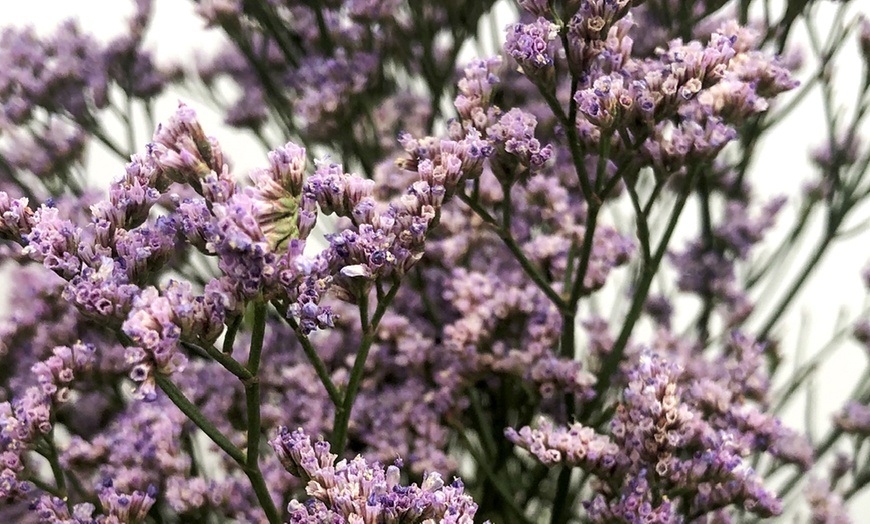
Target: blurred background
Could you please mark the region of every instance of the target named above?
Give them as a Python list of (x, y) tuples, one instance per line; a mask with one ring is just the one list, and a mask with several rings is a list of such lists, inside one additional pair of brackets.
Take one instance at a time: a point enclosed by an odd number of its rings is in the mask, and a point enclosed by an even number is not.
[[(870, 233), (860, 219), (870, 217), (870, 207), (866, 205), (854, 213), (856, 234), (841, 240), (829, 251), (795, 302), (795, 308), (776, 333), (781, 337), (786, 369), (806, 361), (827, 344), (838, 330), (847, 333), (813, 380), (810, 395), (792, 404), (785, 417), (793, 427), (807, 427), (816, 438), (831, 424), (831, 414), (840, 408), (857, 381), (868, 381), (866, 351), (848, 335), (848, 324), (869, 306), (866, 288), (861, 285), (861, 272), (870, 262)], [(815, 171), (810, 161), (811, 153), (826, 144), (821, 90), (812, 88), (798, 109), (771, 130), (761, 144), (752, 175), (760, 194), (783, 195), (795, 203)], [(216, 51), (223, 41), (221, 30), (207, 29), (194, 12), (194, 1), (155, 0), (156, 12), (144, 40), (161, 68), (195, 71), (197, 63)], [(33, 26), (39, 34), (47, 34), (68, 17), (77, 18), (82, 29), (104, 42), (126, 31), (127, 21), (135, 10), (131, 2), (112, 0), (73, 2), (62, 0), (30, 0), (26, 2), (6, 2), (2, 12), (2, 25)], [(155, 100), (153, 115), (158, 122), (170, 116), (181, 99), (196, 109), (205, 130), (218, 136), (239, 177), (252, 168), (265, 163), (266, 148), (250, 133), (225, 125), (216, 107), (199, 92), (171, 86)], [(851, 37), (837, 58), (834, 73), (835, 110), (849, 116), (853, 110), (864, 72), (857, 40)], [(88, 178), (89, 187), (105, 187), (105, 182), (123, 171), (123, 162), (98, 142), (88, 148), (89, 165)], [(777, 220), (779, 227), (769, 236), (764, 250), (772, 251), (785, 234), (784, 226), (796, 220), (797, 207), (787, 205)], [(502, 1), (481, 31), (500, 29), (515, 15), (513, 4)], [(136, 143), (141, 149), (153, 134), (145, 114), (134, 113)], [(814, 20), (822, 33), (833, 21), (836, 3), (823, 2)], [(804, 83), (819, 65), (805, 49), (790, 49), (806, 57), (797, 77)], [(870, 494), (866, 493), (852, 505), (856, 522), (864, 522), (870, 511)], [(802, 258), (777, 268), (777, 278), (792, 281)], [(479, 48), (466, 48), (462, 56), (470, 59), (482, 50), (492, 54), (492, 38), (483, 38)], [(870, 15), (870, 1), (852, 1), (848, 19), (862, 11)], [(763, 287), (756, 293), (761, 308), (772, 307), (775, 300)], [(126, 130), (115, 119), (105, 125), (124, 144)], [(682, 222), (688, 232), (697, 215), (691, 208)], [(805, 26), (795, 28), (795, 43), (806, 34)], [(283, 143), (282, 136), (267, 136), (274, 147)], [(802, 247), (802, 256), (811, 255), (812, 240)], [(785, 94), (777, 104), (788, 104), (794, 92)], [(775, 9), (783, 9), (783, 2), (771, 2)], [(819, 229), (822, 223), (816, 219), (811, 228)], [(5, 280), (0, 293), (13, 284)], [(870, 137), (870, 129), (864, 129), (863, 136)]]

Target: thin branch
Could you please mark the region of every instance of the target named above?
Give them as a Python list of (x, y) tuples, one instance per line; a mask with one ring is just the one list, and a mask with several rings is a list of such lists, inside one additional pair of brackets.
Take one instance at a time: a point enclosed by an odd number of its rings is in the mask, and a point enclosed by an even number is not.
[[(400, 281), (396, 278), (383, 300), (379, 302), (370, 321), (363, 320), (364, 332), (350, 375), (344, 398), (340, 406), (336, 408), (333, 427), (332, 447), (337, 456), (341, 457), (345, 449), (349, 422), (355, 399), (363, 377), (366, 360), (376, 335), (376, 331), (380, 321), (399, 289)], [(360, 299), (361, 303), (369, 298), (365, 296)]]
[(244, 467), (246, 458), (244, 453), (237, 447), (210, 421), (204, 415), (196, 405), (192, 403), (174, 383), (165, 375), (157, 373), (154, 377), (158, 386), (177, 407), (221, 449), (229, 455), (235, 462)]
[(478, 202), (462, 192), (457, 192), (457, 197), (461, 200), (480, 216), (483, 220), (493, 228), (520, 264), (525, 272), (532, 280), (557, 307), (564, 314), (574, 315), (562, 297), (556, 293), (539, 270), (527, 257), (510, 233), (503, 228), (488, 211), (481, 206)]
[(334, 406), (339, 407), (342, 402), (342, 396), (333, 382), (327, 369), (325, 364), (317, 353), (310, 340), (301, 330), (299, 325), (292, 316), (282, 315), (282, 317), (294, 330), (307, 358), (314, 368), (316, 373), (327, 392)]

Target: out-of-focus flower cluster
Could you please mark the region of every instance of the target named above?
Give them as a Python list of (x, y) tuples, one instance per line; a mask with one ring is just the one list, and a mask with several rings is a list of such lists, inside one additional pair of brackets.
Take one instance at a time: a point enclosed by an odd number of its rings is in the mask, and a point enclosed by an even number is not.
[[(743, 459), (752, 452), (763, 451), (807, 470), (813, 463), (812, 447), (796, 433), (782, 426), (779, 420), (763, 413), (758, 406), (742, 399), (763, 400), (767, 390), (767, 379), (757, 372), (763, 347), (735, 334), (718, 363), (694, 362), (691, 348), (680, 347), (671, 340), (662, 340), (657, 348), (661, 353), (641, 352), (627, 368), (627, 384), (608, 431), (602, 433), (578, 423), (558, 428), (543, 418), (536, 428), (506, 429), (506, 437), (527, 450), (546, 465), (570, 464), (595, 475), (603, 482), (602, 492), (586, 504), (589, 512), (598, 522), (618, 517), (630, 522), (648, 512), (659, 513), (673, 520), (679, 515), (700, 516), (725, 505), (736, 504), (760, 516), (777, 515), (783, 509), (773, 493), (763, 487), (761, 478)], [(638, 489), (640, 485), (654, 487), (660, 498), (652, 500), (650, 488)]]
[(6, 27), (0, 36), (0, 122), (0, 136), (4, 138), (0, 151), (4, 173), (3, 189), (14, 193), (47, 197), (69, 189), (81, 191), (85, 182), (83, 170), (84, 155), (89, 139), (95, 139), (120, 152), (120, 146), (104, 130), (100, 118), (104, 110), (121, 108), (115, 89), (129, 100), (137, 99), (147, 103), (161, 93), (172, 74), (157, 68), (150, 52), (143, 47), (143, 41), (151, 15), (152, 1), (138, 1), (125, 32), (107, 43), (101, 43), (87, 33), (72, 19), (62, 23), (51, 35), (41, 36), (31, 27)]
[[(815, 522), (841, 522), (850, 493), (835, 478), (870, 479), (851, 459), (839, 460), (824, 481), (816, 473), (820, 448), (778, 418), (783, 400), (772, 386), (779, 342), (765, 327), (759, 334), (747, 322), (757, 310), (754, 284), (771, 268), (753, 265), (787, 200), (758, 195), (747, 172), (750, 155), (778, 96), (798, 86), (786, 61), (769, 51), (776, 34), (735, 24), (721, 2), (519, 1), (519, 18), (504, 27), (502, 52), (458, 65), (457, 58), (489, 16), (493, 1), (328, 0), (323, 2), (203, 0), (194, 11), (227, 39), (184, 78), (157, 67), (143, 44), (152, 2), (141, 0), (125, 33), (104, 46), (69, 22), (46, 38), (29, 29), (8, 29), (0, 41), (0, 255), (12, 264), (11, 312), (0, 325), (0, 497), (30, 505), (41, 522), (472, 522), (476, 518), (522, 522), (545, 515), (553, 522), (731, 522), (734, 515), (764, 518), (783, 514), (783, 503), (768, 478), (780, 470), (815, 476), (804, 492)], [(223, 112), (224, 121), (271, 145), (262, 166), (242, 175), (187, 102), (157, 126), (148, 145), (132, 156), (101, 126), (104, 113), (136, 103), (150, 116), (151, 102), (170, 80), (192, 82)], [(81, 159), (90, 138), (127, 160), (104, 194), (88, 190)], [(831, 203), (848, 180), (837, 171), (862, 159), (857, 138), (816, 156), (827, 177), (812, 198)], [(835, 430), (861, 440), (870, 435), (867, 394), (845, 405), (834, 419)], [(686, 203), (700, 205), (698, 226), (675, 236)], [(867, 346), (870, 328), (859, 320), (854, 337)], [(131, 112), (125, 122), (135, 148)]]

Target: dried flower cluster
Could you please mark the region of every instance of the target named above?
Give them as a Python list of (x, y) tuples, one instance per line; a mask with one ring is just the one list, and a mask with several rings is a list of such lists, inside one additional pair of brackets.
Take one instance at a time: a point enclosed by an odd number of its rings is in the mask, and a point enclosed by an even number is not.
[[(783, 421), (782, 412), (820, 366), (823, 351), (784, 376), (782, 328), (796, 296), (821, 258), (850, 227), (870, 191), (870, 156), (857, 132), (870, 108), (870, 74), (866, 72), (851, 122), (830, 107), (833, 80), (824, 68), (854, 29), (870, 72), (870, 23), (840, 24), (821, 42), (811, 21), (817, 1), (763, 24), (749, 22), (756, 2), (588, 0), (518, 1), (495, 54), (463, 62), (459, 56), (504, 6), (491, 1), (331, 0), (322, 2), (201, 0), (194, 9), (205, 25), (225, 33), (224, 47), (199, 58), (197, 69), (156, 65), (144, 43), (154, 6), (139, 0), (126, 32), (104, 45), (71, 20), (46, 37), (29, 28), (7, 28), (0, 36), (0, 250), (10, 276), (9, 311), (0, 324), (0, 521), (59, 523), (251, 522), (256, 523), (469, 523), (474, 522), (727, 523), (786, 516), (819, 523), (849, 522), (850, 500), (870, 483), (870, 460), (861, 446), (870, 435), (870, 383), (865, 379), (832, 418), (822, 441)], [(760, 138), (788, 114), (811, 86), (797, 82), (792, 26), (803, 19), (822, 69), (812, 77), (828, 100), (828, 146), (812, 155), (818, 175), (805, 186), (795, 222), (772, 249), (769, 237), (791, 200), (757, 192), (752, 164)], [(207, 102), (220, 108), (227, 123), (264, 143), (262, 166), (244, 174), (229, 161), (233, 151), (203, 127), (195, 108)], [(125, 162), (104, 193), (90, 187), (85, 149), (103, 146)], [(826, 223), (817, 247), (793, 281), (778, 274), (820, 210)], [(139, 144), (135, 139), (158, 97), (180, 84), (196, 89)], [(838, 336), (870, 348), (867, 311)], [(129, 133), (126, 145), (107, 131), (105, 120), (114, 114)], [(773, 307), (759, 307), (762, 286), (776, 299)], [(847, 437), (858, 444), (829, 459)], [(699, 208), (696, 224), (685, 218), (693, 205)], [(845, 1), (837, 16), (852, 16)]]

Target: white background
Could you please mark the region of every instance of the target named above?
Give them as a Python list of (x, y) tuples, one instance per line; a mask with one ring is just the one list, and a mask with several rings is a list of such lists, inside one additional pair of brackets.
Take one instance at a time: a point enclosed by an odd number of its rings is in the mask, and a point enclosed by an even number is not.
[[(783, 350), (793, 356), (795, 347), (803, 343), (808, 356), (829, 339), (842, 307), (846, 307), (846, 318), (851, 318), (867, 304), (867, 290), (860, 284), (860, 271), (870, 260), (870, 235), (866, 233), (835, 246), (825, 258), (819, 271), (799, 297), (798, 306), (777, 333), (783, 336)], [(799, 109), (766, 139), (753, 172), (759, 193), (798, 196), (803, 182), (811, 178), (812, 169), (807, 160), (810, 150), (824, 142), (824, 126), (819, 93), (817, 89)], [(65, 0), (31, 0), (27, 2), (3, 2), (1, 25), (34, 25), (40, 33), (48, 33), (61, 21), (71, 16), (77, 17), (85, 30), (106, 41), (125, 30), (128, 18), (133, 11), (131, 3), (115, 0), (69, 2)], [(186, 69), (192, 69), (197, 56), (210, 54), (222, 42), (219, 33), (204, 29), (202, 22), (193, 15), (193, 2), (173, 0), (156, 0), (156, 14), (146, 40), (149, 48), (155, 51), (159, 63), (180, 62)], [(813, 383), (817, 397), (813, 433), (818, 438), (830, 424), (829, 414), (838, 408), (857, 380), (867, 380), (867, 355), (856, 343), (846, 343)], [(200, 106), (186, 93), (170, 92), (160, 98), (154, 111), (158, 121), (171, 114), (179, 98), (183, 98), (195, 106), (207, 131), (219, 135), (225, 151), (229, 153), (239, 173), (265, 162), (264, 151), (251, 139), (222, 125), (220, 116)], [(857, 47), (853, 38), (841, 58), (836, 73), (838, 97), (837, 102), (848, 115), (852, 109), (862, 69)], [(97, 146), (91, 150), (91, 179), (98, 184), (121, 172), (123, 163)], [(859, 523), (870, 509), (869, 498), (866, 493), (860, 502), (853, 505), (853, 514)], [(788, 416), (789, 424), (803, 426), (803, 402), (798, 402)], [(822, 29), (830, 23), (832, 9), (825, 9), (817, 19)], [(137, 139), (142, 145), (148, 141), (150, 131), (143, 127)], [(801, 73), (804, 78), (816, 66), (809, 60)], [(793, 210), (786, 210), (781, 216), (780, 223), (787, 223)], [(866, 206), (857, 213), (860, 218), (870, 216), (870, 210)], [(854, 1), (868, 11), (868, 1)], [(118, 130), (118, 141), (124, 143), (123, 134)], [(507, 20), (509, 15), (500, 13), (499, 20)]]

